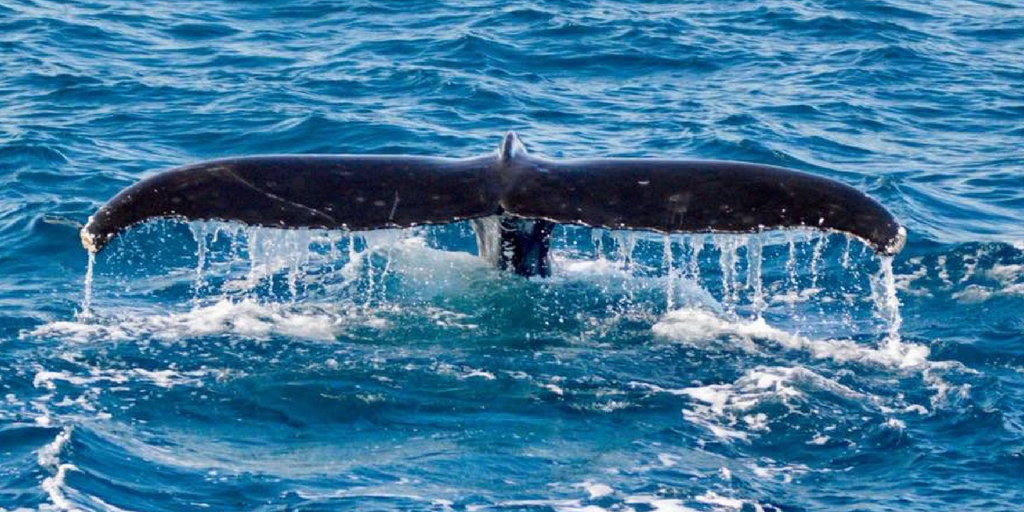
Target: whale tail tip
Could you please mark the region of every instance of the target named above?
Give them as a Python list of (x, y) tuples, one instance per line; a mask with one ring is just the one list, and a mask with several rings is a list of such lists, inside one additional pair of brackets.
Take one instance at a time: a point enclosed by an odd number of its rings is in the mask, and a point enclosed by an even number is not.
[(498, 150), (498, 158), (503, 163), (507, 163), (518, 157), (527, 155), (527, 151), (520, 137), (513, 131), (508, 131), (503, 138), (502, 142)]

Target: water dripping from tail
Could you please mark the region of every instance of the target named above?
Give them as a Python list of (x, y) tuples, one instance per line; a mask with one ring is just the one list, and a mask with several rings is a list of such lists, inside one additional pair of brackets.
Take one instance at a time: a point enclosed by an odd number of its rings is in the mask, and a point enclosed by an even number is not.
[[(664, 235), (660, 239), (629, 233), (598, 231), (599, 235), (590, 234), (599, 261), (613, 258), (612, 264), (637, 280), (640, 288), (624, 285), (623, 310), (633, 306), (633, 292), (651, 284), (664, 287), (666, 309), (671, 312), (677, 308), (705, 310), (726, 322), (742, 323), (770, 321), (796, 325), (803, 332), (802, 316), (806, 309), (792, 304), (811, 296), (801, 294), (800, 285), (822, 285), (826, 291), (836, 281), (825, 277), (833, 269), (861, 268), (860, 258), (848, 248), (833, 247), (823, 238), (798, 237), (793, 233), (744, 236), (693, 234), (682, 236)], [(408, 247), (395, 245), (416, 234), (401, 230), (332, 234), (306, 230), (277, 230), (247, 227), (220, 228), (217, 224), (196, 223), (188, 225), (197, 244), (194, 292), (197, 300), (222, 299), (252, 298), (269, 290), (273, 300), (283, 299), (287, 293), (293, 303), (305, 293), (321, 292), (370, 309), (399, 297)], [(860, 273), (859, 277), (875, 276), (873, 303), (859, 298), (860, 310), (882, 345), (902, 351), (900, 338), (901, 320), (892, 257), (880, 257), (879, 270)], [(90, 253), (79, 319), (91, 317), (95, 255)], [(768, 306), (787, 301), (793, 314), (783, 319), (782, 312)], [(237, 265), (226, 265), (220, 250), (229, 246), (229, 259)], [(833, 249), (842, 249), (841, 255), (825, 257)], [(704, 250), (710, 236), (713, 248), (709, 254)], [(844, 321), (845, 327), (857, 326), (852, 320)], [(309, 262), (322, 266), (307, 269)], [(666, 272), (660, 284), (659, 270)], [(222, 231), (229, 239), (218, 239)], [(660, 270), (657, 253), (661, 252)]]
[(893, 256), (881, 256), (880, 261), (880, 281), (882, 289), (882, 294), (878, 305), (887, 327), (887, 333), (884, 342), (889, 348), (898, 349), (901, 344), (900, 332), (902, 325), (902, 317), (900, 309), (901, 304), (897, 294), (893, 265)]
[(712, 237), (713, 244), (719, 251), (719, 270), (721, 275), (722, 297), (722, 301), (731, 306), (732, 304), (733, 291), (732, 286), (735, 282), (735, 262), (733, 258), (735, 255), (732, 250), (717, 237)]
[(667, 309), (671, 310), (675, 309), (674, 291), (673, 249), (672, 251), (673, 240), (670, 234), (664, 235), (663, 256), (667, 270), (666, 281), (666, 297)]
[(621, 263), (621, 268), (626, 271), (631, 270), (633, 265), (633, 254), (638, 242), (638, 237), (636, 233), (632, 231), (618, 233), (613, 233), (613, 238), (616, 243), (616, 252), (617, 258)]
[(819, 235), (813, 247), (810, 265), (811, 283), (811, 288), (813, 289), (817, 288), (819, 275), (818, 269), (821, 264), (824, 250), (827, 239), (827, 235)]
[(197, 244), (197, 262), (194, 281), (193, 292), (193, 301), (197, 301), (202, 291), (203, 285), (203, 273), (206, 263), (206, 257), (208, 249), (207, 244), (207, 236), (206, 238), (207, 227), (205, 222), (189, 222), (189, 228), (191, 233)]
[(752, 304), (755, 320), (759, 321), (763, 321), (763, 314), (766, 307), (762, 279), (762, 270), (763, 244), (761, 239), (755, 235), (748, 238), (747, 253), (748, 265), (747, 270), (747, 287), (753, 289)]
[(850, 264), (850, 251), (851, 247), (852, 239), (849, 235), (845, 235), (845, 247), (842, 254), (841, 260), (841, 264), (843, 269), (848, 269)]
[(788, 246), (788, 257), (785, 265), (788, 281), (788, 291), (791, 298), (789, 302), (791, 309), (799, 296), (799, 291), (796, 264), (797, 260), (797, 251), (795, 235), (791, 230), (786, 235)]
[(88, 255), (87, 269), (84, 281), (83, 300), (80, 311), (77, 316), (81, 319), (87, 319), (92, 317), (92, 295), (94, 275), (94, 270), (96, 253), (92, 251), (87, 251)]
[(740, 283), (738, 277), (739, 249), (743, 244), (742, 238), (732, 235), (712, 237), (713, 241), (720, 254), (719, 263), (722, 285), (722, 300), (730, 312), (734, 312), (736, 306), (739, 301)]
[(704, 235), (694, 235), (689, 238), (689, 259), (687, 272), (689, 277), (696, 283), (700, 283), (701, 276), (700, 265), (700, 255), (705, 244), (705, 239)]

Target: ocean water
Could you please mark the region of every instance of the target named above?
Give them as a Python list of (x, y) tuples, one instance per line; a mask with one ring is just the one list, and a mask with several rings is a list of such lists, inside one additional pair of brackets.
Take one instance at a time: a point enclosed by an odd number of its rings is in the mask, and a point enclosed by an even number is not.
[[(0, 511), (334, 511), (338, 510), (535, 511), (843, 511), (1022, 510), (1024, 499), (1024, 8), (1015, 1), (826, 0), (624, 1), (443, 2), (0, 0)], [(97, 256), (87, 291), (87, 257), (78, 240), (79, 225), (115, 192), (160, 169), (220, 156), (274, 153), (396, 153), (471, 156), (495, 150), (505, 130), (517, 130), (531, 151), (558, 157), (633, 156), (734, 159), (787, 166), (840, 180), (865, 191), (891, 209), (909, 231), (908, 245), (894, 261), (883, 261), (844, 236), (795, 231), (756, 236), (665, 236), (562, 227), (555, 233), (555, 276), (527, 280), (499, 274), (478, 261), (468, 225), (363, 233), (265, 230), (227, 224), (156, 222), (134, 229)]]

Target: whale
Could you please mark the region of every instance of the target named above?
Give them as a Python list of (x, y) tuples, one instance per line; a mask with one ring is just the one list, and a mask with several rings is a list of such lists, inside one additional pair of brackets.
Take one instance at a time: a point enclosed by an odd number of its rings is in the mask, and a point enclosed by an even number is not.
[(757, 233), (770, 230), (800, 228), (843, 233), (858, 238), (880, 255), (895, 256), (905, 244), (906, 230), (884, 206), (853, 186), (822, 176), (777, 166), (737, 161), (629, 158), (555, 159), (530, 153), (515, 132), (507, 132), (496, 150), (484, 156), (465, 158), (401, 155), (273, 155), (224, 158), (191, 164), (159, 172), (122, 190), (96, 211), (80, 231), (82, 244), (89, 253), (98, 253), (123, 231), (154, 218), (235, 222), (272, 228), (362, 231), (470, 221), (474, 227), (479, 255), (498, 268), (523, 276), (550, 276), (549, 247), (554, 226), (562, 223), (614, 230), (637, 230), (664, 233)]

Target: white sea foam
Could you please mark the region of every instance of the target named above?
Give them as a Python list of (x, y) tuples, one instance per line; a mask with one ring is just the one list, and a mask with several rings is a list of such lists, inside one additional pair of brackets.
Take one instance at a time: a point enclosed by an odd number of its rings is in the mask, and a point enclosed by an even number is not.
[(1024, 296), (1024, 265), (1018, 264), (995, 264), (989, 269), (983, 272), (983, 277), (992, 284), (970, 284), (963, 289), (953, 294), (953, 298), (965, 302), (983, 302), (996, 297), (1017, 296)]
[[(707, 504), (722, 507), (726, 509), (739, 510), (743, 508), (745, 502), (742, 500), (722, 496), (712, 491), (709, 491), (696, 497), (696, 501)], [(754, 505), (754, 509), (760, 509), (760, 505)]]
[(42, 468), (55, 469), (60, 465), (60, 453), (64, 446), (69, 442), (72, 431), (71, 427), (67, 427), (55, 437), (54, 441), (46, 445), (39, 450), (37, 454), (37, 462)]
[(1007, 265), (999, 264), (995, 264), (985, 273), (991, 278), (1003, 283), (1015, 282), (1023, 278), (1024, 278), (1024, 264), (1011, 264)]
[(575, 485), (575, 487), (584, 489), (588, 494), (590, 499), (595, 499), (600, 498), (614, 494), (614, 489), (606, 484), (598, 483), (589, 480)]
[(78, 315), (82, 318), (87, 318), (91, 316), (92, 291), (93, 287), (95, 262), (95, 252), (87, 250), (88, 254), (87, 269), (83, 284), (83, 298), (81, 310)]
[(952, 362), (937, 362), (922, 370), (922, 377), (925, 384), (936, 393), (930, 399), (933, 409), (938, 409), (952, 399), (961, 399), (967, 397), (971, 388), (970, 383), (964, 383), (956, 385), (948, 383), (942, 376), (945, 372), (956, 371), (967, 373), (977, 373), (976, 371), (965, 367), (958, 363)]
[(909, 264), (919, 265), (917, 268), (908, 274), (898, 274), (894, 275), (896, 288), (902, 293), (917, 296), (930, 296), (931, 292), (925, 287), (917, 287), (914, 283), (928, 276), (928, 267), (920, 262), (920, 258), (916, 258), (906, 262)]
[(625, 498), (625, 503), (635, 505), (643, 505), (648, 508), (651, 512), (698, 512), (694, 509), (683, 505), (683, 500), (679, 499), (661, 497), (653, 495), (632, 495)]
[(802, 392), (795, 388), (792, 384), (793, 379), (798, 375), (805, 378), (814, 372), (800, 368), (764, 368), (750, 371), (734, 383), (685, 388), (674, 393), (689, 396), (694, 402), (692, 407), (683, 411), (684, 417), (690, 422), (704, 427), (720, 440), (749, 440), (749, 430), (766, 430), (764, 423), (767, 418), (759, 418), (754, 414), (748, 414), (752, 409), (766, 401), (773, 400), (785, 403), (792, 398), (802, 396)]
[(67, 472), (77, 470), (76, 465), (60, 462), (60, 455), (65, 446), (70, 440), (72, 429), (67, 427), (55, 437), (54, 441), (42, 447), (37, 454), (37, 461), (40, 467), (50, 473), (41, 484), (42, 489), (46, 492), (52, 505), (58, 510), (70, 512), (79, 510), (67, 497), (64, 489)]
[[(92, 386), (99, 383), (120, 385), (132, 382), (147, 382), (163, 388), (170, 388), (178, 386), (201, 386), (205, 380), (211, 377), (221, 379), (227, 376), (228, 372), (221, 370), (208, 369), (188, 371), (166, 370), (150, 370), (138, 368), (126, 369), (111, 369), (89, 368), (81, 376), (67, 371), (50, 371), (40, 368), (36, 373), (33, 379), (33, 383), (36, 388), (51, 390), (57, 389), (57, 382), (66, 382), (77, 387), (84, 387), (88, 386), (93, 390)], [(77, 404), (88, 410), (94, 409), (93, 405), (87, 402), (84, 397), (72, 401), (72, 404), (66, 403), (69, 398), (65, 397), (65, 401), (55, 405), (62, 406)]]
[(787, 484), (792, 482), (794, 476), (808, 473), (811, 469), (804, 464), (786, 465), (778, 465), (769, 460), (765, 460), (764, 463), (769, 463), (770, 465), (749, 464), (749, 468), (754, 475), (762, 479), (774, 481), (779, 481)]
[[(648, 383), (630, 382), (631, 387), (647, 389), (655, 393), (664, 393), (687, 397), (692, 401), (681, 411), (685, 420), (710, 432), (716, 439), (726, 442), (750, 442), (757, 436), (770, 431), (772, 418), (760, 408), (770, 404), (778, 404), (791, 412), (802, 414), (806, 412), (811, 396), (824, 392), (838, 399), (860, 404), (881, 413), (894, 411), (874, 396), (862, 393), (804, 367), (767, 367), (763, 366), (748, 370), (734, 382), (674, 389), (668, 389)], [(810, 444), (822, 444), (828, 440), (819, 433), (806, 442)]]
[(662, 467), (668, 468), (676, 465), (680, 461), (680, 457), (676, 455), (668, 453), (659, 453), (657, 456), (658, 460)]
[(691, 498), (680, 498), (647, 493), (629, 494), (604, 506), (586, 502), (590, 500), (607, 500), (616, 494), (610, 487), (589, 482), (573, 485), (584, 490), (589, 494), (589, 499), (533, 499), (500, 501), (492, 504), (470, 504), (465, 506), (466, 510), (473, 512), (513, 509), (548, 509), (560, 512), (687, 512), (709, 511), (722, 512), (750, 509), (756, 512), (763, 512), (766, 508), (756, 502), (726, 496), (710, 490)]
[(809, 352), (813, 357), (841, 362), (855, 361), (902, 368), (918, 367), (926, 363), (930, 351), (926, 346), (898, 341), (883, 343), (881, 347), (871, 347), (848, 340), (814, 339), (784, 331), (770, 325), (762, 318), (751, 320), (713, 313), (702, 308), (685, 308), (670, 311), (651, 328), (657, 336), (670, 340), (692, 344), (708, 343), (724, 335), (747, 343), (756, 340), (768, 341), (789, 350), (799, 350)]
[(149, 315), (136, 313), (132, 315), (79, 321), (61, 321), (45, 324), (27, 333), (33, 337), (54, 337), (81, 342), (98, 340), (127, 341), (147, 337), (170, 340), (201, 336), (233, 334), (259, 339), (266, 339), (275, 335), (311, 340), (332, 341), (350, 325), (382, 326), (371, 313), (370, 318), (361, 315), (363, 311), (355, 308), (330, 310), (317, 307), (305, 307), (293, 304), (261, 303), (251, 299), (236, 300), (222, 299), (212, 305), (197, 307), (186, 312)]

